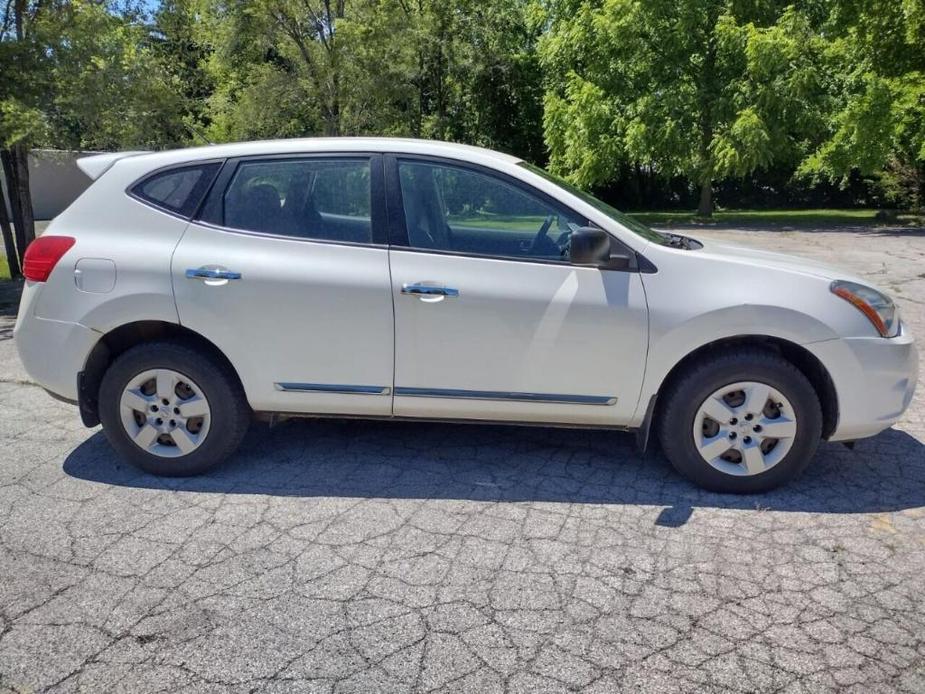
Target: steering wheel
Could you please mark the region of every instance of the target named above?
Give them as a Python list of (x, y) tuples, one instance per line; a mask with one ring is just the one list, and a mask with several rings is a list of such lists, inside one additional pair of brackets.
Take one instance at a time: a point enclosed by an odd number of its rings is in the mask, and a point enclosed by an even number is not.
[(554, 253), (558, 254), (560, 251), (559, 246), (548, 238), (548, 232), (552, 224), (556, 217), (554, 214), (548, 214), (535, 236), (531, 244), (529, 251), (531, 255), (548, 255)]

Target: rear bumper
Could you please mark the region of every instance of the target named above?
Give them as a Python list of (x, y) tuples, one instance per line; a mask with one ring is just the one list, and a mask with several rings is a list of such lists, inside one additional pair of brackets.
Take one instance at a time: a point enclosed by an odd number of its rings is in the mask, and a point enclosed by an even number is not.
[(828, 369), (833, 381), (838, 398), (838, 423), (829, 441), (848, 441), (872, 436), (887, 428), (900, 419), (912, 400), (919, 372), (919, 356), (913, 337), (903, 328), (899, 336), (887, 339), (878, 337), (846, 338), (805, 345)]
[(82, 370), (88, 355), (100, 337), (99, 333), (77, 323), (35, 317), (33, 309), (34, 300), (40, 290), (40, 286), (27, 284), (23, 293), (19, 315), (14, 331), (14, 338), (21, 361), (28, 375), (53, 395), (66, 401), (74, 402), (78, 400), (78, 373)]

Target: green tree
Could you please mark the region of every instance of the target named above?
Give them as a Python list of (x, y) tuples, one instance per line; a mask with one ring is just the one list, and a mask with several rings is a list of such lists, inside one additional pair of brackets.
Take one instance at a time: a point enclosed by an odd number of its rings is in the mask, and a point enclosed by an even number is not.
[(542, 106), (541, 73), (534, 48), (539, 30), (528, 23), (525, 0), (504, 0), (491, 4), (469, 0), (345, 0), (341, 2), (270, 0), (214, 0), (206, 1), (205, 32), (214, 48), (207, 66), (216, 88), (209, 100), (210, 134), (217, 140), (320, 134), (385, 134), (460, 140), (508, 149), (541, 159), (544, 147), (539, 126)]
[(187, 141), (180, 85), (182, 77), (165, 70), (166, 61), (154, 51), (140, 12), (111, 2), (88, 0), (13, 0), (5, 4), (0, 20), (0, 143), (0, 154), (10, 196), (15, 235), (14, 244), (4, 243), (13, 273), (34, 233), (28, 170), (28, 152), (34, 146), (91, 149), (154, 147)]
[(206, 24), (215, 48), (208, 70), (217, 87), (210, 101), (213, 122), (210, 131), (216, 139), (225, 140), (246, 137), (289, 136), (322, 132), (330, 136), (343, 133), (342, 105), (345, 92), (343, 48), (338, 24), (355, 8), (355, 3), (344, 0), (217, 0), (208, 4)]
[[(601, 0), (597, 2), (562, 0), (552, 5), (549, 30), (539, 44), (547, 81), (544, 126), (552, 167), (584, 187), (613, 181), (622, 165), (640, 166), (666, 177), (683, 174), (696, 183), (700, 191), (699, 215), (712, 214), (712, 187), (714, 179), (745, 174), (778, 161), (798, 160), (819, 124), (811, 103), (819, 92), (812, 55), (817, 49), (812, 21), (806, 14), (773, 1), (697, 0)], [(780, 79), (779, 64), (789, 60), (799, 64), (791, 79)]]
[(364, 100), (372, 105), (365, 126), (374, 132), (391, 132), (422, 137), (457, 140), (508, 150), (533, 159), (542, 159), (545, 152), (539, 125), (542, 115), (542, 78), (535, 47), (540, 30), (529, 21), (526, 1), (502, 0), (490, 4), (471, 0), (386, 0), (366, 6), (366, 10), (347, 25), (356, 64), (354, 82), (363, 85)]
[(46, 19), (44, 50), (51, 60), (42, 68), (51, 86), (38, 103), (47, 124), (47, 131), (35, 144), (78, 149), (98, 149), (153, 148), (184, 143), (189, 137), (182, 123), (183, 103), (180, 78), (169, 73), (148, 40), (148, 30), (138, 13), (121, 14), (107, 4), (85, 0), (71, 2)]
[(900, 205), (921, 208), (925, 205), (925, 0), (833, 0), (829, 5), (829, 16), (825, 27), (826, 49), (820, 62), (829, 78), (826, 88), (832, 104), (827, 114), (825, 137), (801, 164), (800, 173), (809, 176), (820, 176), (845, 181), (855, 171), (878, 178), (888, 197)]
[(188, 140), (204, 140), (204, 131), (209, 125), (208, 100), (216, 87), (206, 67), (213, 51), (208, 32), (204, 31), (203, 14), (204, 0), (163, 0), (153, 14), (153, 20), (148, 27), (146, 42), (157, 65), (157, 73), (172, 92), (172, 101), (180, 111), (171, 115), (170, 123), (172, 127), (165, 135), (166, 140), (178, 143)]
[[(29, 182), (28, 160), (29, 144), (42, 133), (44, 125), (43, 114), (37, 105), (48, 88), (47, 69), (48, 59), (42, 50), (44, 34), (42, 30), (44, 15), (55, 11), (55, 4), (14, 0), (6, 3), (0, 16), (0, 91), (0, 159), (9, 197), (11, 215), (7, 215), (4, 201), (0, 198), (0, 203), (4, 208), (0, 217), (5, 249), (12, 277), (19, 274), (25, 248), (34, 237), (34, 225)], [(8, 224), (12, 217), (13, 229)]]

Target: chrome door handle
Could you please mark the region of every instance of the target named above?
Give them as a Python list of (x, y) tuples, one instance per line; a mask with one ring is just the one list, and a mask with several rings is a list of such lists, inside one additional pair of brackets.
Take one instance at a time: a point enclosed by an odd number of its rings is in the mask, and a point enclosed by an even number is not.
[(442, 286), (437, 286), (419, 283), (407, 283), (402, 285), (401, 294), (414, 295), (425, 297), (433, 296), (452, 297), (459, 297), (459, 291), (453, 288)]
[(202, 267), (201, 268), (187, 269), (185, 274), (187, 278), (191, 279), (214, 280), (237, 280), (242, 278), (241, 273), (237, 272), (219, 269), (213, 269)]

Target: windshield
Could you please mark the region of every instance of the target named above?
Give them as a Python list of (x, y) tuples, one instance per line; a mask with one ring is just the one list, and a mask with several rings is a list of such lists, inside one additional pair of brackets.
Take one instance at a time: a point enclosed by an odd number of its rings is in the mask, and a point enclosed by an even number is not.
[(626, 228), (649, 241), (662, 245), (670, 245), (670, 238), (663, 234), (651, 229), (644, 224), (621, 212), (615, 208), (569, 183), (564, 179), (548, 172), (541, 168), (526, 162), (519, 162), (519, 165), (533, 172), (567, 191), (581, 199)]

